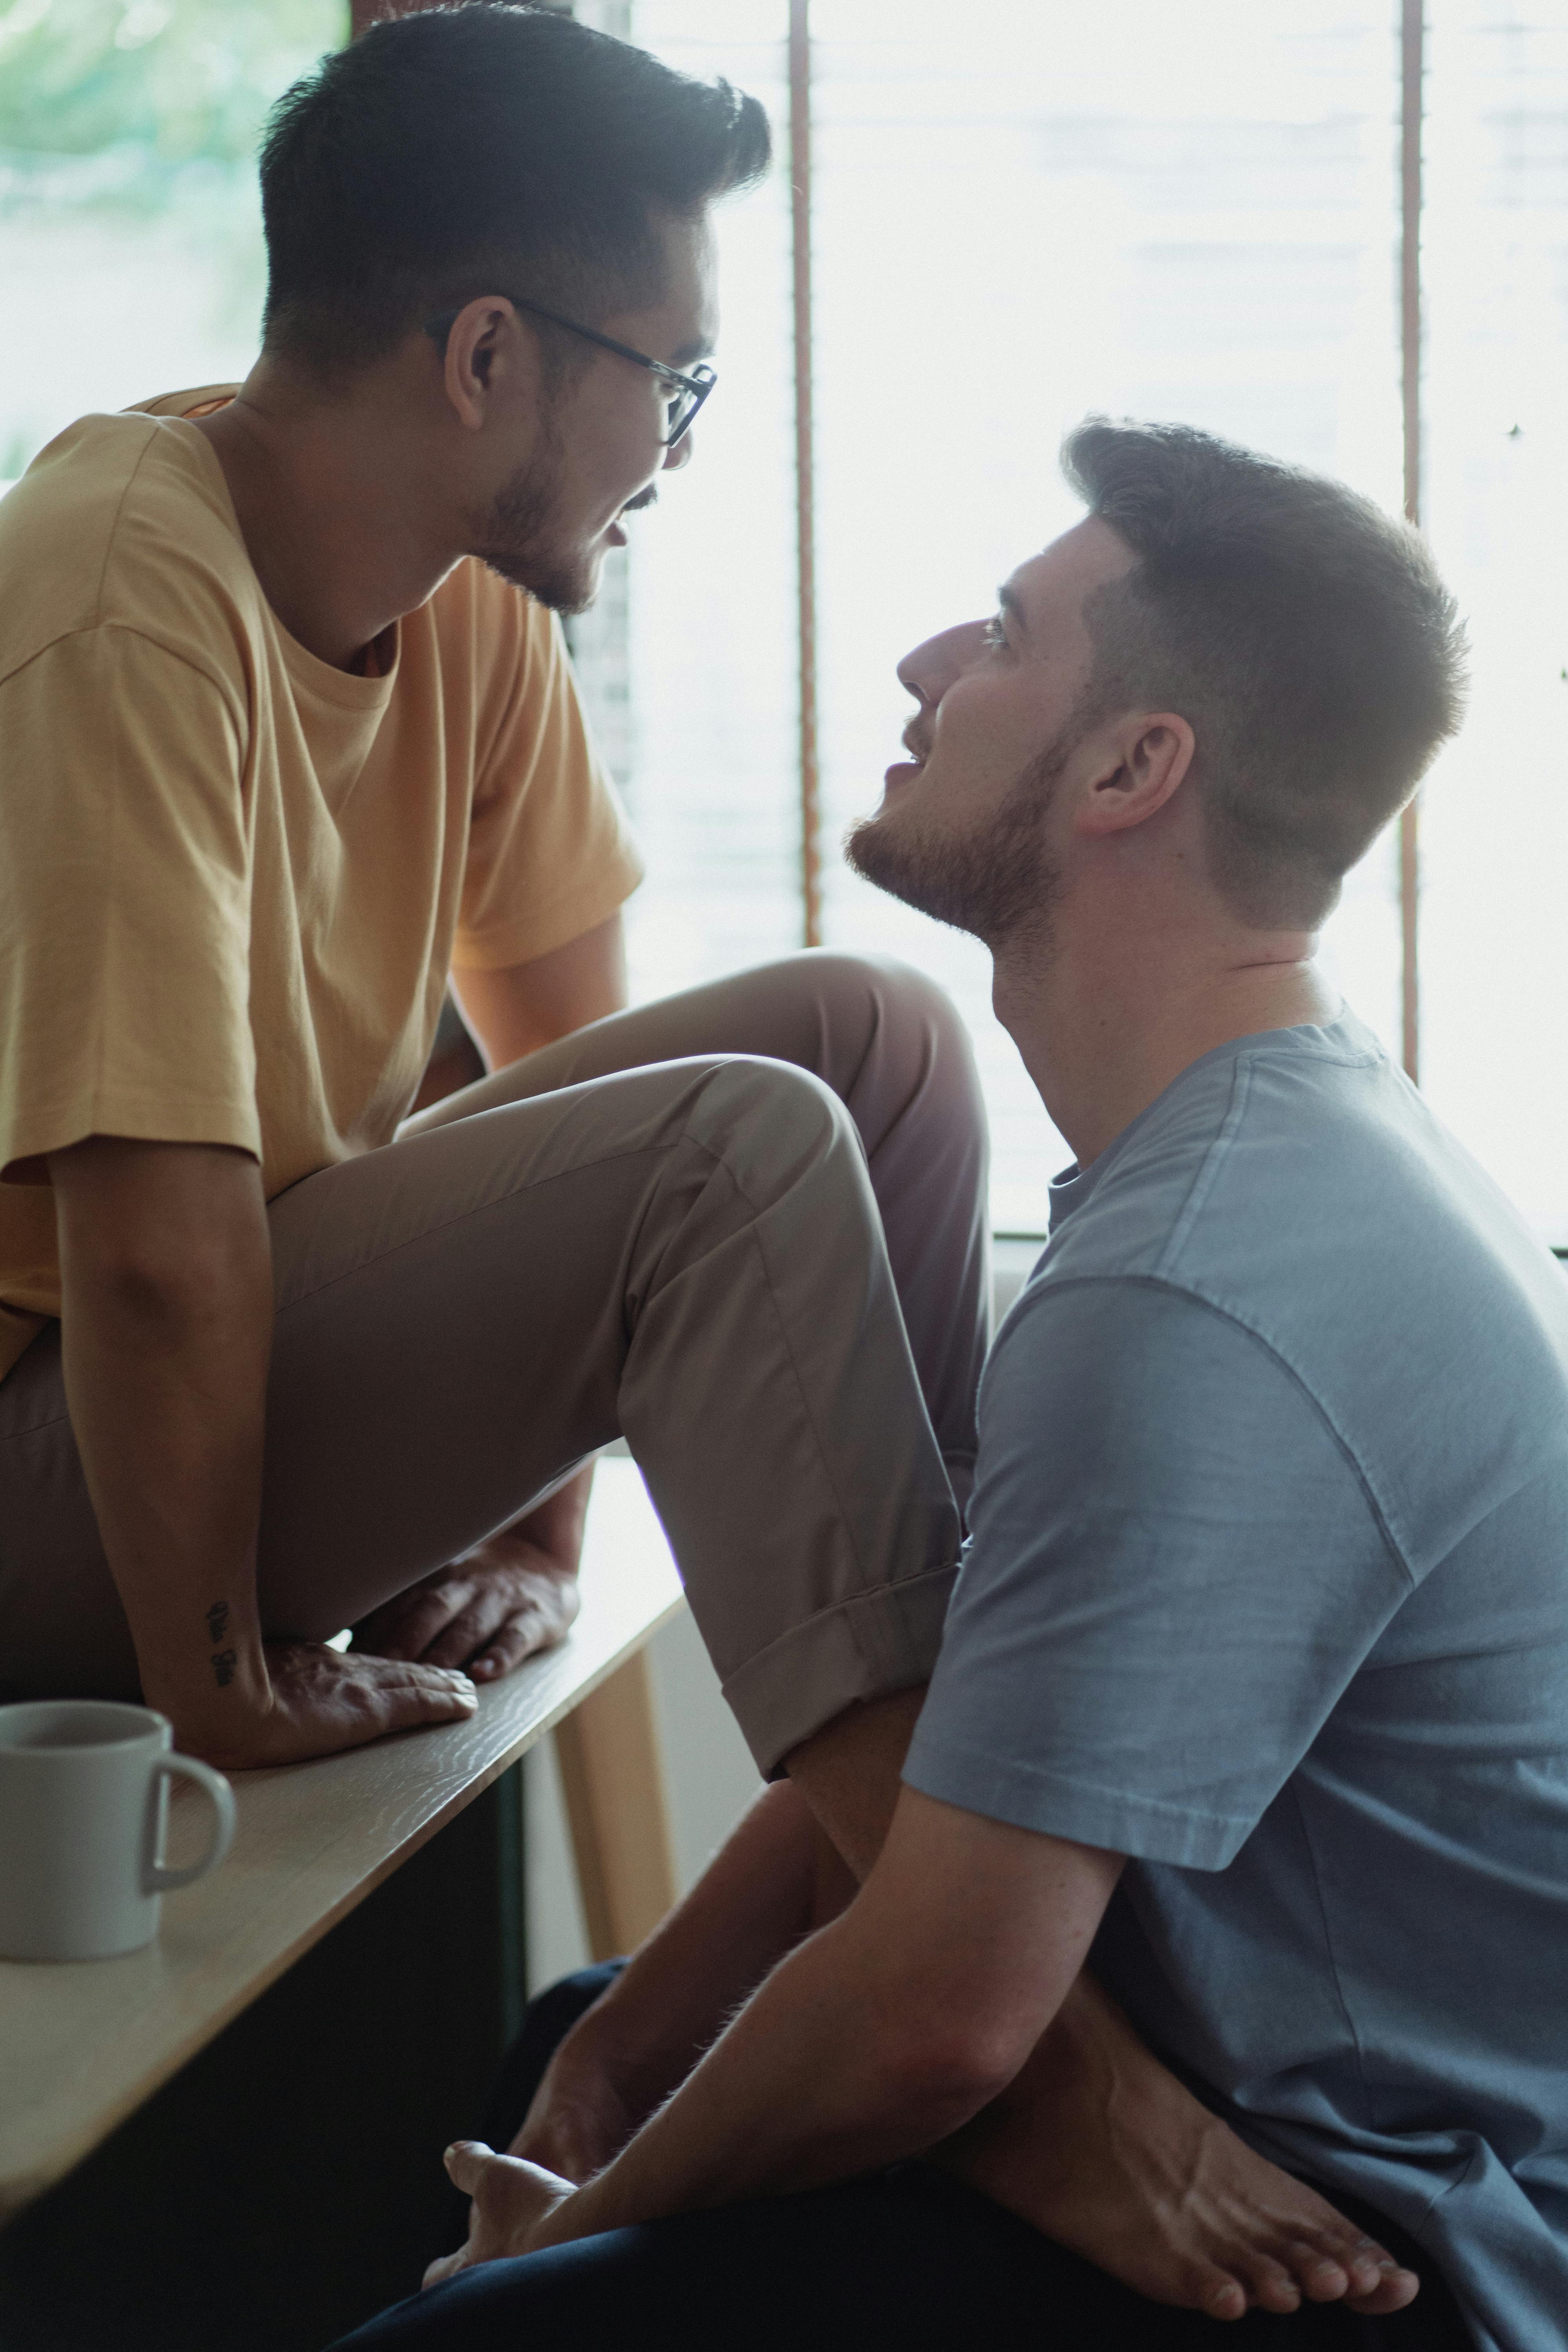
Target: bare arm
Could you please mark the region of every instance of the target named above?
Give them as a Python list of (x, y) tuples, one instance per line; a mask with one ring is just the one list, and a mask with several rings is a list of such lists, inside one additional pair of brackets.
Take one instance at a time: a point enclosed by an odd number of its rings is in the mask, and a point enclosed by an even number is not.
[[(1121, 1864), (1116, 1857), (984, 1821), (905, 1791), (888, 1835), (904, 1749), (922, 1694), (911, 1691), (847, 1711), (788, 1759), (795, 1784), (868, 1885), (839, 1922), (784, 1961), (691, 2079), (710, 2099), (706, 2126), (756, 2147), (763, 2172), (715, 2168), (685, 2136), (705, 2111), (682, 2092), (585, 2190), (571, 2192), (581, 2173), (520, 2135), (517, 2159), (462, 2143), (447, 2156), (451, 2176), (472, 2198), (468, 2244), (427, 2277), (635, 2218), (849, 2172), (901, 2152), (900, 2133), (941, 2134), (943, 2100), (973, 2115), (931, 2154), (1002, 2204), (1152, 2298), (1235, 2319), (1252, 2303), (1278, 2312), (1342, 2296), (1363, 2313), (1401, 2309), (1418, 2282), (1308, 2188), (1252, 2152), (1147, 2053), (1121, 2011), (1070, 1958), (1077, 1941), (1084, 1949)], [(963, 1846), (971, 1848), (951, 1939), (942, 1916), (921, 1913)], [(998, 1962), (1031, 1920), (1047, 1934), (1020, 1986)], [(1055, 1920), (1041, 1919), (1039, 1874), (1061, 1866)], [(847, 2022), (852, 2045), (825, 2100), (810, 2068), (838, 2063)], [(1044, 1994), (1039, 2036), (1019, 2063), (1032, 1999)], [(984, 1865), (1012, 1847), (1020, 1864), (989, 1885)], [(704, 1924), (709, 1941), (722, 1947), (727, 1928), (721, 1905)], [(743, 2121), (749, 2099), (768, 2101), (755, 2134)], [(791, 2139), (798, 2105), (818, 2145)], [(915, 1858), (900, 1876), (887, 1865), (897, 1850)], [(988, 2102), (980, 2089), (990, 2072), (1003, 2082)], [(912, 1973), (895, 1945), (912, 1943)]]
[(68, 1402), (104, 1549), (132, 1632), (145, 1700), (171, 1717), (179, 1744), (230, 1766), (279, 1762), (357, 1744), (383, 1732), (468, 1714), (475, 1702), (466, 1678), (426, 1668), (348, 1662), (317, 1644), (264, 1645), (257, 1599), (256, 1567), (266, 1385), (273, 1316), (270, 1251), (258, 1169), (247, 1155), (226, 1148), (96, 1138), (49, 1156), (61, 1260), (63, 1355)]
[(455, 2179), (477, 2196), (468, 2249), (430, 2275), (504, 2252), (530, 2250), (674, 2212), (838, 2180), (926, 2149), (972, 2118), (1014, 2078), (1073, 1983), (1121, 1867), (1121, 1858), (984, 1819), (904, 1790), (879, 1862), (847, 1910), (783, 1958), (669, 2101), (594, 2180), (569, 2194), (530, 2165), (461, 2147), (448, 2158)]
[(785, 1780), (763, 1789), (691, 1891), (636, 1953), (614, 1984), (578, 2021), (560, 2045), (510, 2151), (579, 2184), (602, 2168), (683, 2081), (742, 2003), (784, 1954), (852, 1900), (856, 1886), (795, 1789)]
[(452, 983), (465, 1016), (493, 1071), (626, 1005), (627, 988), (622, 915), (618, 911), (605, 923), (542, 957), (516, 966), (497, 970), (465, 969), (452, 974)]

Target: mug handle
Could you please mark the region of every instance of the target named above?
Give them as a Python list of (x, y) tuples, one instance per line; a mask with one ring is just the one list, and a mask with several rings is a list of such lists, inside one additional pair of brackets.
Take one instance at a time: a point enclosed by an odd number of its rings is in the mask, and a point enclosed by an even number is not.
[(223, 1775), (199, 1760), (174, 1751), (158, 1756), (153, 1771), (165, 1778), (185, 1777), (197, 1784), (210, 1799), (215, 1809), (213, 1832), (206, 1853), (191, 1865), (173, 1869), (154, 1860), (147, 1866), (142, 1892), (150, 1895), (185, 1887), (209, 1872), (224, 1859), (232, 1844), (237, 1821), (235, 1802), (230, 1784)]

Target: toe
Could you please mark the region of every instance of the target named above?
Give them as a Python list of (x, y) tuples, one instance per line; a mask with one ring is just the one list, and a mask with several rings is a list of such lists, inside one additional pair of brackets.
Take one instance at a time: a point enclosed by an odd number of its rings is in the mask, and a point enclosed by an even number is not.
[(1370, 2294), (1354, 2293), (1346, 2298), (1347, 2307), (1362, 2315), (1383, 2316), (1405, 2308), (1415, 2300), (1419, 2291), (1420, 2283), (1417, 2275), (1385, 2258), (1380, 2265), (1380, 2283)]
[(1254, 2302), (1264, 2310), (1279, 2314), (1293, 2313), (1300, 2307), (1301, 2292), (1286, 2263), (1268, 2257), (1255, 2256), (1248, 2266), (1247, 2280)]
[(1215, 2271), (1208, 2273), (1205, 2282), (1198, 2286), (1195, 2295), (1195, 2306), (1215, 2319), (1228, 2321), (1238, 2320), (1246, 2315), (1248, 2301), (1247, 2291), (1237, 2280), (1223, 2273)]
[(1343, 2260), (1321, 2248), (1302, 2242), (1291, 2248), (1286, 2257), (1287, 2264), (1306, 2297), (1311, 2302), (1325, 2303), (1342, 2299), (1358, 2284), (1371, 2285), (1372, 2280), (1353, 2280)]

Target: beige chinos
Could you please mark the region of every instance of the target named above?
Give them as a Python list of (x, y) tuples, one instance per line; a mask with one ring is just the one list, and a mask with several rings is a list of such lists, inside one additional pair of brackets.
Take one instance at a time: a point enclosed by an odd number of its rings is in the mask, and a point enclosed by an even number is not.
[[(984, 1120), (969, 1045), (952, 1007), (920, 974), (889, 961), (817, 951), (600, 1021), (422, 1113), (386, 1148), (306, 1178), (269, 1203), (277, 1310), (268, 1395), (258, 1587), (267, 1631), (325, 1637), (516, 1517), (595, 1448), (624, 1433), (668, 1530), (697, 1622), (762, 1769), (852, 1702), (925, 1680), (939, 1643), (974, 1447), (973, 1406), (987, 1318)], [(49, 1328), (0, 1384), (0, 1685), (21, 1692), (132, 1693), (137, 1681), (129, 1632), (104, 1559), (66, 1410), (57, 1326)]]

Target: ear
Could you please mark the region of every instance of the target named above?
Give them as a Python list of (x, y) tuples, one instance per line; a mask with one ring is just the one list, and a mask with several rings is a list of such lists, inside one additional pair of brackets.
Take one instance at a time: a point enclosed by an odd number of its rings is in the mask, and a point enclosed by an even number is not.
[(447, 337), (442, 366), (445, 394), (461, 425), (469, 432), (481, 430), (500, 395), (522, 384), (536, 398), (538, 390), (538, 354), (531, 337), (524, 333), (511, 303), (494, 297), (471, 299), (457, 315)]
[(1105, 835), (1124, 831), (1144, 823), (1170, 802), (1190, 771), (1196, 746), (1191, 724), (1177, 714), (1129, 715), (1103, 739), (1103, 757), (1086, 781), (1079, 815), (1079, 831)]

